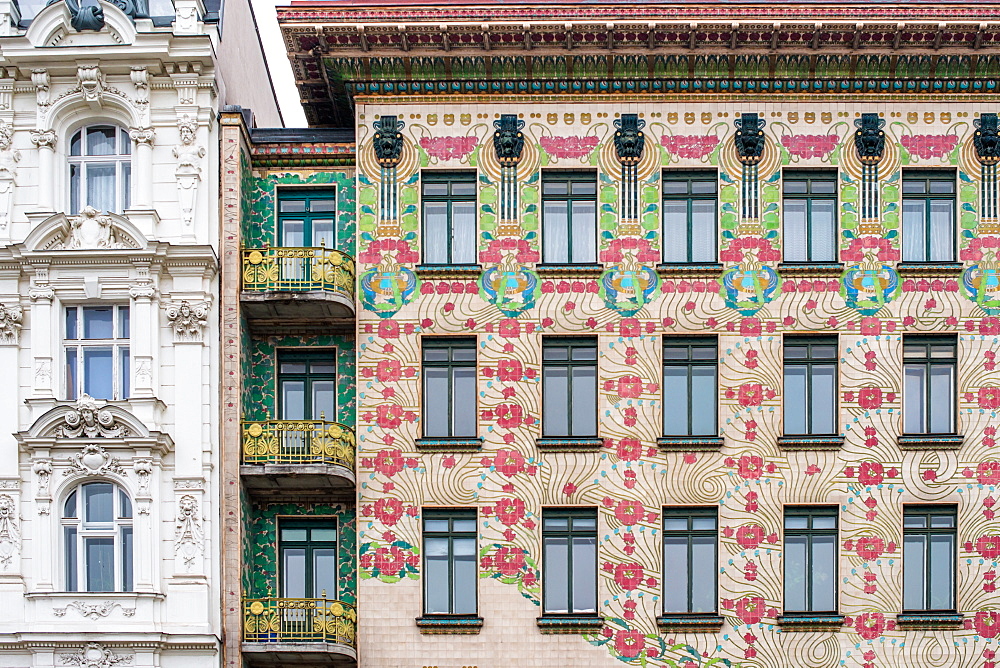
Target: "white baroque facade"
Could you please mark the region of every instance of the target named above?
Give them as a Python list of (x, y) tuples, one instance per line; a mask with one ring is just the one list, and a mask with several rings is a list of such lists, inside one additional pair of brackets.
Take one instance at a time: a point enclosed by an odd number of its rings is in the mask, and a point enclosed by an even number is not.
[(223, 70), (261, 81), (267, 76), (259, 47), (247, 49), (245, 26), (253, 22), (247, 2), (229, 3), (234, 49), (223, 49), (216, 12), (198, 0), (176, 0), (157, 16), (156, 2), (103, 2), (89, 8), (71, 0), (33, 8), (34, 16), (20, 16), (17, 3), (0, 1), (0, 371), (0, 666), (15, 668), (68, 666), (161, 668), (220, 665), (220, 556), (217, 538), (219, 413), (218, 342), (218, 112), (226, 103), (251, 103), (267, 124), (281, 123), (272, 94), (231, 80), (229, 88), (252, 99), (232, 99), (222, 79)]

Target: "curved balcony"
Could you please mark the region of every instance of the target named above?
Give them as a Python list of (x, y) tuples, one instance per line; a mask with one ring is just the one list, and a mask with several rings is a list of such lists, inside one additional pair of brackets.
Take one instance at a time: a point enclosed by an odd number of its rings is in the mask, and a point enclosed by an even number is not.
[(249, 666), (271, 666), (302, 665), (332, 667), (352, 667), (357, 665), (356, 641), (357, 614), (353, 605), (341, 601), (322, 599), (261, 598), (243, 600), (243, 658)]
[(356, 440), (353, 428), (336, 422), (321, 420), (266, 420), (262, 421), (243, 421), (242, 426), (242, 461), (241, 472), (246, 488), (263, 492), (290, 492), (333, 493), (353, 491), (355, 483), (355, 466)]
[(270, 247), (242, 250), (242, 292), (243, 312), (250, 321), (260, 325), (277, 327), (307, 324), (326, 327), (354, 319), (355, 311), (355, 282), (356, 274), (354, 258), (341, 251), (319, 247)]

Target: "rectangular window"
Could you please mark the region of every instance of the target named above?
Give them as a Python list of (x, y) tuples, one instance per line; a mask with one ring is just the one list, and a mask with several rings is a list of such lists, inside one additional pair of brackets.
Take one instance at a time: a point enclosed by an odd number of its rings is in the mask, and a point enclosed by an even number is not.
[(424, 613), (428, 615), (475, 615), (477, 611), (477, 556), (476, 509), (429, 509), (424, 511), (423, 528), (424, 554)]
[(783, 174), (783, 244), (785, 261), (804, 263), (836, 262), (837, 224), (836, 210), (837, 202), (836, 190), (837, 184), (837, 174), (835, 170), (785, 170)]
[(596, 437), (597, 399), (597, 344), (594, 338), (552, 338), (543, 340), (542, 372), (543, 388), (543, 437)]
[(278, 363), (279, 415), (281, 420), (336, 420), (336, 351), (329, 349), (317, 350), (287, 349), (278, 351), (277, 359)]
[(597, 180), (595, 172), (585, 171), (543, 171), (542, 179), (543, 233), (543, 262), (549, 264), (596, 264), (597, 200)]
[(956, 392), (957, 344), (956, 337), (905, 336), (903, 342), (903, 365), (904, 385), (903, 390), (904, 434), (949, 434), (955, 431), (954, 419)]
[(662, 184), (663, 250), (663, 262), (668, 263), (715, 263), (717, 259), (716, 229), (717, 225), (717, 172), (713, 170), (664, 171)]
[(128, 397), (130, 384), (129, 347), (129, 306), (109, 306), (70, 306), (65, 309), (65, 369), (67, 399), (72, 400), (85, 393), (97, 399), (110, 400), (120, 400)]
[(714, 337), (686, 338), (665, 338), (663, 350), (663, 405), (670, 408), (663, 412), (664, 423), (663, 427), (665, 436), (717, 436), (717, 341)]
[(476, 264), (477, 227), (476, 186), (476, 171), (456, 172), (426, 172), (422, 174), (423, 248), (423, 260), (424, 264), (461, 265)]
[(475, 338), (448, 338), (434, 339), (428, 338), (423, 340), (423, 408), (424, 436), (430, 438), (440, 437), (471, 438), (476, 436), (477, 427), (476, 404), (477, 346)]
[(281, 570), (281, 594), (284, 598), (303, 599), (334, 599), (338, 598), (337, 547), (337, 527), (335, 518), (298, 519), (280, 519), (279, 547)]
[(545, 614), (573, 614), (596, 613), (597, 561), (597, 509), (553, 509), (543, 511), (542, 539), (543, 543), (543, 570), (544, 610)]
[(306, 247), (321, 247), (334, 250), (337, 246), (336, 233), (336, 221), (337, 211), (335, 190), (312, 190), (288, 188), (278, 190), (278, 228), (282, 246), (295, 248)]
[(956, 510), (955, 506), (905, 506), (903, 522), (903, 610), (921, 612), (953, 612), (956, 608), (954, 589), (956, 573), (957, 527)]
[(790, 435), (832, 435), (837, 433), (837, 374), (838, 342), (836, 337), (797, 337), (787, 336), (784, 341), (784, 433)]
[(784, 520), (784, 609), (786, 613), (836, 614), (838, 610), (837, 593), (837, 550), (838, 540), (836, 507), (803, 507), (799, 508), (786, 508)]
[(955, 229), (956, 179), (954, 171), (904, 170), (902, 187), (903, 225), (903, 262), (950, 262), (955, 260)]
[(718, 569), (717, 552), (718, 533), (717, 528), (717, 510), (713, 508), (665, 508), (663, 518), (663, 547), (664, 569), (663, 614), (713, 614), (717, 612), (717, 573)]

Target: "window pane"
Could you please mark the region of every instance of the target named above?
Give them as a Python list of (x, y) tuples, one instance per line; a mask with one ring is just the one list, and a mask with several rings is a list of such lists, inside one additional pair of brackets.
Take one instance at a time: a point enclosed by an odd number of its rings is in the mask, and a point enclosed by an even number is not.
[(78, 591), (77, 570), (78, 566), (77, 559), (77, 529), (74, 527), (64, 527), (64, 541), (66, 557), (65, 569), (66, 587), (66, 591)]
[(279, 212), (284, 213), (298, 213), (305, 212), (306, 208), (306, 203), (304, 199), (292, 199), (283, 197), (279, 191)]
[(926, 547), (926, 536), (913, 535), (904, 537), (903, 542), (903, 610), (922, 610), (927, 608), (924, 598), (924, 588), (926, 575), (925, 568)]
[(474, 197), (476, 185), (474, 180), (467, 181), (455, 181), (451, 182), (451, 191), (453, 196)]
[(903, 199), (903, 261), (926, 261), (925, 245), (926, 241), (925, 234), (925, 199), (912, 200)]
[(544, 580), (543, 584), (545, 612), (554, 613), (562, 613), (569, 612), (568, 605), (568, 539), (564, 537), (546, 537), (545, 542), (545, 551), (543, 556), (544, 570)]
[(132, 518), (132, 508), (130, 499), (124, 490), (120, 489), (118, 490), (119, 502), (119, 518), (128, 519)]
[(333, 219), (313, 219), (312, 225), (310, 245), (316, 247), (330, 248), (331, 249), (336, 247), (335, 225)]
[(950, 433), (954, 430), (952, 414), (954, 402), (953, 391), (953, 367), (949, 365), (932, 364), (930, 368), (930, 419), (929, 432), (934, 433)]
[(691, 613), (706, 613), (715, 612), (717, 607), (717, 595), (715, 583), (718, 565), (716, 557), (716, 536), (693, 536), (691, 540)]
[(811, 566), (812, 590), (812, 603), (811, 610), (822, 612), (837, 611), (836, 592), (836, 535), (819, 535), (812, 538), (812, 561)]
[(569, 248), (567, 202), (543, 202), (543, 263), (569, 263)]
[(575, 263), (596, 263), (596, 201), (573, 201), (572, 206), (573, 228), (573, 255), (571, 261)]
[(669, 410), (664, 410), (664, 435), (689, 435), (688, 414), (691, 407), (691, 399), (688, 393), (688, 366), (669, 366), (664, 368), (663, 393), (663, 405), (673, 407)]
[(663, 257), (665, 262), (688, 262), (688, 234), (687, 201), (664, 201), (663, 206), (664, 232), (663, 247)]
[(812, 364), (811, 411), (812, 422), (811, 433), (816, 434), (832, 434), (837, 432), (835, 411), (836, 399), (836, 367), (832, 365)]
[(596, 436), (596, 415), (597, 411), (596, 394), (596, 367), (575, 367), (572, 371), (572, 436)]
[(133, 582), (133, 531), (132, 527), (127, 526), (121, 528), (122, 548), (122, 591), (131, 591), (134, 589)]
[(86, 590), (92, 592), (110, 592), (115, 590), (114, 583), (114, 538), (84, 538), (84, 549), (86, 562), (85, 566)]
[[(442, 437), (450, 435), (448, 413), (451, 397), (449, 393), (449, 369), (445, 367), (426, 367), (424, 371), (424, 435), (430, 437)], [(436, 398), (445, 398), (445, 400), (432, 400)]]
[(578, 536), (573, 539), (573, 572), (572, 576), (573, 598), (573, 612), (596, 612), (596, 585), (597, 581), (596, 568), (596, 537), (584, 537)]
[(112, 127), (91, 127), (87, 129), (87, 155), (93, 156), (110, 155), (116, 154), (116, 128)]
[(334, 380), (313, 380), (312, 385), (312, 395), (311, 418), (315, 419), (336, 420), (336, 389)]
[(476, 540), (472, 538), (454, 538), (453, 542), (454, 556), (454, 580), (453, 584), (454, 614), (476, 614), (476, 582), (477, 578), (476, 555)]
[(307, 540), (307, 529), (303, 528), (283, 528), (281, 531), (281, 542), (303, 542)]
[(68, 307), (65, 312), (65, 337), (72, 340), (78, 338), (78, 322), (77, 318), (78, 314), (78, 309), (75, 307)]
[(122, 174), (122, 209), (126, 209), (130, 208), (131, 198), (131, 162), (121, 162), (120, 166)]
[(716, 414), (717, 409), (716, 388), (716, 370), (714, 366), (692, 367), (691, 376), (691, 434), (700, 436), (717, 435)]
[[(808, 260), (807, 249), (807, 199), (785, 199), (784, 204), (784, 237), (783, 241), (785, 260), (792, 262), (803, 262)], [(788, 183), (786, 183), (786, 192), (788, 189)]]
[(452, 523), (453, 531), (458, 532), (474, 532), (476, 529), (476, 523), (474, 519), (467, 519), (455, 518)]
[(453, 407), (453, 436), (462, 437), (474, 437), (476, 433), (476, 367), (458, 367), (453, 369), (454, 377), (454, 391), (451, 399)]
[(424, 257), (424, 262), (430, 264), (444, 264), (448, 262), (448, 203), (444, 202), (424, 202), (423, 206), (424, 214), (424, 239), (423, 243)]
[(113, 498), (114, 486), (109, 483), (90, 483), (82, 486), (83, 496), (84, 520), (86, 524), (110, 524), (114, 521)]
[(281, 244), (286, 247), (301, 247), (305, 245), (305, 224), (303, 220), (295, 220), (285, 219), (281, 221), (281, 233), (282, 237)]
[(77, 492), (73, 491), (67, 498), (64, 507), (63, 518), (77, 518)]
[(449, 579), (448, 538), (425, 538), (425, 612), (429, 614), (444, 613), (449, 613)]
[(784, 433), (789, 434), (807, 434), (806, 415), (806, 367), (801, 365), (786, 365), (784, 371)]
[(77, 398), (78, 384), (77, 348), (70, 348), (66, 350), (66, 381), (67, 399), (72, 400)]
[(954, 201), (944, 199), (936, 199), (930, 201), (930, 209), (931, 261), (950, 261), (954, 259), (953, 246), (954, 222)]
[(926, 398), (924, 394), (926, 381), (926, 371), (923, 365), (904, 365), (904, 394), (903, 398), (904, 420), (904, 433), (925, 433), (925, 427), (924, 414), (925, 412)]
[(477, 239), (476, 210), (475, 202), (457, 202), (452, 204), (453, 210), (452, 235), (452, 255), (451, 262), (457, 264), (476, 264), (476, 243)]
[(715, 262), (717, 258), (716, 227), (715, 216), (716, 200), (699, 199), (691, 201), (691, 244), (692, 248), (691, 261), (705, 263)]
[(547, 436), (568, 436), (570, 411), (568, 396), (568, 367), (543, 366), (543, 434)]
[(112, 163), (91, 163), (86, 165), (87, 197), (86, 203), (99, 211), (117, 211), (117, 205), (115, 196), (116, 176), (116, 165)]
[(130, 311), (128, 306), (118, 306), (119, 334), (119, 338), (123, 338), (126, 339), (130, 337)]
[(73, 135), (70, 146), (70, 156), (78, 156), (82, 155), (82, 137), (83, 131), (82, 129)]
[(929, 610), (950, 610), (954, 608), (954, 601), (952, 591), (955, 575), (955, 537), (951, 535), (931, 535), (930, 540), (930, 592)]
[(336, 200), (332, 197), (328, 199), (312, 199), (310, 203), (310, 212), (316, 213), (335, 212), (336, 210)]
[(282, 559), (284, 590), (282, 595), (286, 598), (306, 598), (306, 553), (304, 548), (283, 548), (282, 553)]
[(955, 192), (955, 183), (954, 179), (938, 180), (937, 179), (929, 181), (929, 192), (933, 194), (950, 194)]
[(313, 549), (313, 597), (336, 599), (337, 593), (336, 552), (332, 549)]
[(110, 339), (114, 337), (113, 320), (113, 307), (83, 307), (84, 332), (83, 337), (86, 339)]
[(687, 596), (692, 584), (688, 580), (689, 567), (688, 558), (687, 536), (675, 536), (669, 535), (664, 538), (664, 588), (663, 592), (664, 612), (669, 613), (689, 613)]
[(836, 260), (836, 217), (835, 210), (837, 202), (833, 199), (817, 199), (812, 201), (811, 220), (812, 231), (811, 240), (811, 262), (832, 262)]
[(302, 420), (306, 418), (305, 413), (305, 382), (300, 380), (281, 380), (281, 399), (282, 419), (289, 420)]
[(124, 399), (130, 397), (130, 381), (131, 377), (130, 368), (130, 352), (128, 347), (119, 347), (118, 353), (120, 358), (119, 381), (121, 392), (117, 398)]
[(785, 535), (784, 591), (784, 611), (808, 611), (806, 596), (807, 538), (803, 536), (789, 536)]

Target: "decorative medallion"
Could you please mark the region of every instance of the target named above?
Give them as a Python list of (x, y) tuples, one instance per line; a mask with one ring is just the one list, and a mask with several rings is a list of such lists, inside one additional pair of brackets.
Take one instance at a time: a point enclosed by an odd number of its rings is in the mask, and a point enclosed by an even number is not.
[(638, 114), (624, 114), (613, 122), (616, 129), (614, 137), (614, 144), (617, 156), (620, 162), (624, 164), (634, 164), (640, 161), (643, 153), (645, 137), (642, 131), (646, 124), (644, 120), (639, 119)]
[(842, 286), (841, 292), (848, 306), (864, 316), (872, 316), (894, 299), (900, 289), (899, 276), (892, 266), (880, 263), (874, 254), (867, 253), (863, 262), (847, 268), (842, 276), (841, 282)]
[(117, 422), (115, 416), (104, 407), (106, 402), (96, 400), (85, 393), (80, 396), (75, 405), (70, 406), (63, 419), (63, 424), (56, 429), (56, 437), (72, 438), (84, 436), (90, 438), (120, 438), (130, 435), (130, 430), (124, 425)]
[(502, 114), (499, 120), (494, 121), (494, 127), (493, 144), (498, 161), (503, 166), (510, 166), (515, 165), (520, 161), (524, 143), (523, 129), (525, 125), (525, 121), (518, 119), (516, 114)]
[(481, 296), (487, 301), (497, 307), (500, 312), (509, 317), (515, 317), (534, 307), (540, 292), (540, 282), (536, 274), (531, 270), (517, 262), (513, 254), (508, 254), (498, 265), (486, 268), (479, 280)]
[(975, 128), (973, 142), (977, 157), (982, 164), (994, 164), (1000, 161), (1000, 129), (998, 129), (998, 115), (994, 113), (982, 113), (978, 119), (974, 119), (973, 123)]
[(622, 262), (605, 270), (599, 280), (599, 295), (607, 307), (617, 312), (623, 317), (632, 317), (646, 305), (659, 283), (659, 277), (654, 269), (639, 264), (632, 254), (626, 254)]
[(373, 124), (375, 131), (373, 138), (373, 146), (378, 164), (383, 167), (394, 167), (398, 165), (402, 153), (403, 143), (403, 136), (401, 131), (406, 124), (395, 116), (383, 116)]
[(728, 268), (721, 277), (724, 298), (727, 306), (736, 310), (744, 316), (748, 317), (755, 314), (776, 296), (779, 280), (777, 273), (771, 268), (756, 261), (748, 255), (747, 259), (739, 265)]
[(855, 120), (856, 131), (854, 137), (854, 141), (858, 156), (862, 163), (877, 163), (882, 160), (885, 144), (885, 135), (884, 131), (885, 121), (876, 113), (863, 113), (860, 119)]
[(755, 164), (760, 161), (764, 151), (765, 143), (765, 136), (763, 130), (766, 122), (756, 113), (743, 113), (740, 118), (735, 119), (734, 124), (737, 129), (734, 139), (735, 145), (740, 161), (746, 164)]
[(1000, 315), (1000, 271), (995, 256), (992, 252), (983, 252), (987, 256), (983, 260), (966, 268), (962, 275), (961, 287), (965, 296), (972, 301), (990, 316)]
[(68, 463), (69, 467), (63, 474), (68, 476), (74, 473), (88, 475), (101, 475), (109, 473), (114, 473), (124, 477), (126, 473), (118, 458), (111, 455), (98, 444), (86, 444), (80, 453), (69, 458)]
[(359, 281), (362, 293), (362, 302), (365, 309), (373, 312), (383, 318), (391, 318), (404, 306), (412, 301), (418, 285), (418, 280), (415, 274), (408, 268), (386, 259), (377, 266), (366, 271), (360, 276)]

